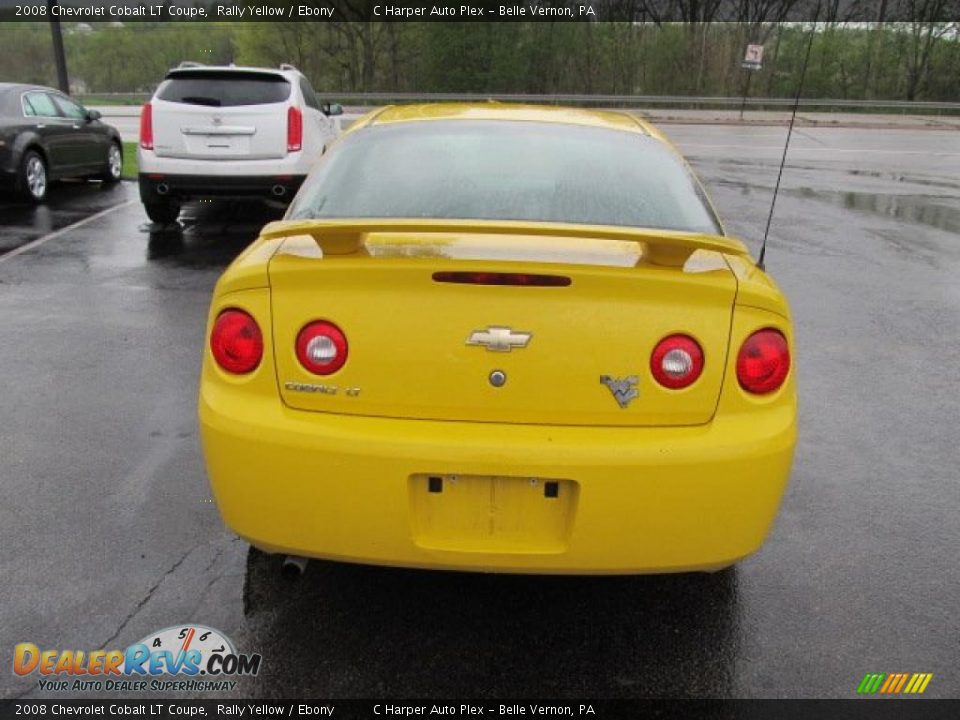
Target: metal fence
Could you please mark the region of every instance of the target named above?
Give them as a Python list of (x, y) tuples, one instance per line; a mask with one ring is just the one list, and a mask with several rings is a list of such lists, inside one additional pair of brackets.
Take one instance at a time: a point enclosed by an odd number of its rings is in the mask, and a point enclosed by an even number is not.
[[(323, 100), (335, 101), (356, 100), (360, 104), (378, 105), (388, 102), (476, 101), (492, 100), (510, 102), (618, 107), (639, 107), (653, 105), (665, 107), (739, 108), (743, 103), (748, 107), (792, 107), (794, 98), (740, 97), (661, 96), (634, 95), (532, 94), (460, 93), (360, 93), (356, 94), (334, 93), (318, 93)], [(933, 111), (949, 111), (960, 112), (960, 103), (914, 101), (827, 99), (806, 98), (800, 100), (800, 108), (825, 108), (910, 111), (921, 114)]]
[[(318, 97), (325, 101), (332, 101), (361, 106), (374, 106), (392, 102), (403, 103), (451, 101), (493, 101), (609, 107), (640, 107), (649, 106), (697, 109), (719, 108), (736, 109), (743, 106), (753, 109), (771, 109), (790, 108), (794, 102), (793, 98), (747, 97), (650, 96), (646, 95), (551, 94), (448, 93), (317, 93)], [(960, 102), (948, 102), (801, 98), (799, 105), (803, 109), (862, 111), (872, 112), (893, 111), (906, 114), (960, 114)], [(148, 93), (93, 93), (79, 97), (90, 104), (119, 104), (144, 102), (150, 98)]]

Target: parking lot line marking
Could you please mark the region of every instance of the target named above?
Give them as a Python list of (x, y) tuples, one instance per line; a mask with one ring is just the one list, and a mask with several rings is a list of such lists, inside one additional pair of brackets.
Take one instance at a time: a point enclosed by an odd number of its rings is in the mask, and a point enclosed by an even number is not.
[(90, 223), (100, 218), (117, 210), (135, 203), (138, 200), (129, 200), (108, 208), (88, 217), (73, 223), (53, 232), (31, 241), (0, 256), (0, 264), (9, 260), (62, 235), (72, 230)]

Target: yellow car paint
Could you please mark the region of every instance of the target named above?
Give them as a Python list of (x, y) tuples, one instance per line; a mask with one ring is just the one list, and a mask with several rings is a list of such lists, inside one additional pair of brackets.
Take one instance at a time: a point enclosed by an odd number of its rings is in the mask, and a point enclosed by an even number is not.
[[(770, 529), (788, 479), (797, 432), (795, 370), (775, 393), (755, 396), (739, 387), (736, 371), (737, 350), (754, 331), (776, 327), (794, 345), (787, 301), (738, 240), (655, 230), (516, 222), (347, 219), (275, 222), (226, 270), (213, 295), (207, 332), (223, 309), (242, 308), (258, 322), (266, 349), (259, 367), (248, 375), (232, 375), (219, 368), (206, 347), (200, 386), (199, 414), (204, 453), (216, 503), (228, 527), (265, 551), (374, 564), (476, 571), (543, 573), (650, 573), (721, 569), (758, 550)], [(393, 107), (371, 113), (355, 125), (463, 118), (585, 123), (662, 137), (650, 126), (624, 114), (487, 104)], [(687, 332), (703, 343), (706, 359), (702, 377), (688, 388), (672, 392), (654, 383), (648, 365), (653, 344), (671, 332)], [(303, 323), (320, 317), (341, 325), (351, 342), (348, 364), (330, 377), (312, 376), (299, 365), (292, 347)], [(571, 288), (483, 287), (432, 283), (431, 273), (453, 269), (562, 275), (571, 278)], [(496, 321), (534, 333), (529, 348), (494, 354), (465, 344), (467, 333)], [(597, 379), (600, 373), (637, 374), (642, 401), (621, 409)], [(286, 388), (287, 383), (335, 388), (335, 392), (300, 393)], [(509, 379), (502, 389), (485, 382), (492, 369), (502, 369)], [(544, 317), (537, 300), (550, 294), (555, 316)]]
[[(642, 381), (643, 406), (624, 413), (597, 379), (603, 374), (632, 375), (642, 371), (657, 341), (681, 329), (698, 338), (705, 348), (726, 348), (736, 282), (729, 268), (720, 263), (715, 270), (695, 273), (638, 262), (628, 267), (506, 260), (498, 237), (472, 236), (464, 229), (461, 238), (473, 241), (476, 260), (450, 259), (429, 246), (425, 263), (422, 244), (414, 243), (412, 254), (402, 235), (390, 238), (398, 255), (370, 257), (288, 255), (282, 245), (270, 262), (275, 359), (283, 401), (290, 407), (312, 411), (410, 418), (581, 425), (686, 425), (706, 423), (713, 414), (723, 379), (723, 362), (708, 362), (699, 381), (680, 392)], [(360, 389), (361, 395), (291, 392), (286, 384), (320, 382), (301, 366), (294, 352), (297, 332), (316, 318), (333, 320), (356, 339), (349, 364), (336, 374), (335, 385)], [(499, 271), (524, 273), (536, 270), (572, 278), (573, 288), (491, 288), (483, 286), (433, 283), (433, 271), (489, 269), (492, 256)], [(487, 327), (494, 318), (509, 318), (512, 328), (531, 331), (535, 339), (522, 352), (490, 353), (464, 343), (471, 331)], [(604, 241), (590, 239), (594, 229), (584, 227), (581, 245), (601, 259)], [(387, 338), (392, 351), (388, 367), (379, 352), (363, 352), (377, 338)], [(510, 377), (506, 388), (494, 388), (486, 380), (488, 373), (500, 369)], [(621, 311), (628, 306), (647, 330), (636, 334)], [(516, 233), (511, 251), (522, 254), (531, 252)], [(544, 301), (549, 301), (556, 321), (542, 317)], [(424, 308), (431, 308), (429, 333), (423, 329)], [(577, 328), (575, 339), (556, 325)], [(382, 251), (386, 238), (374, 238)], [(478, 255), (489, 242), (487, 255)]]

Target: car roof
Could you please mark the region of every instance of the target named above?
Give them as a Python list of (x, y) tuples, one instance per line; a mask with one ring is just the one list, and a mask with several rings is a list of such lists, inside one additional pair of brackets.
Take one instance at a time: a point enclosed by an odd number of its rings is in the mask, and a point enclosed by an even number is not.
[(0, 94), (4, 94), (8, 92), (17, 92), (35, 90), (50, 92), (60, 93), (60, 91), (54, 88), (26, 83), (0, 83)]
[(226, 72), (249, 73), (270, 74), (285, 77), (300, 75), (299, 71), (293, 68), (288, 69), (282, 68), (257, 67), (253, 66), (190, 64), (173, 68), (169, 70), (166, 77), (171, 77), (181, 73), (196, 73), (211, 72), (222, 73)]
[(621, 111), (599, 110), (579, 108), (508, 103), (491, 101), (467, 103), (439, 103), (389, 106), (376, 114), (369, 121), (369, 125), (382, 125), (396, 123), (441, 120), (457, 120), (518, 121), (582, 125), (638, 133), (664, 139), (656, 129), (638, 117)]
[(0, 114), (19, 116), (22, 112), (20, 108), (20, 102), (19, 97), (21, 93), (33, 91), (52, 92), (52, 93), (61, 94), (58, 90), (48, 87), (30, 84), (20, 83), (0, 83)]

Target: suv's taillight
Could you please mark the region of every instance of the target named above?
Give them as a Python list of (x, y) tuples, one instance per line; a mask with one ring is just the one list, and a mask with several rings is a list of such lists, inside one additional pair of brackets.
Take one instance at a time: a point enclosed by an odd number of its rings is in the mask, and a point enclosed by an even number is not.
[(348, 346), (346, 338), (342, 331), (335, 325), (326, 321), (316, 321), (310, 323), (301, 329), (296, 340), (296, 355), (302, 366), (311, 373), (319, 375), (329, 375), (340, 369), (346, 361), (348, 352)]
[(787, 342), (782, 333), (775, 329), (767, 328), (758, 331), (749, 336), (740, 349), (737, 359), (736, 370), (739, 383), (744, 390), (756, 394), (766, 394), (779, 389), (787, 377), (790, 367), (790, 355)]
[(650, 363), (651, 372), (658, 383), (663, 386), (670, 389), (679, 389), (687, 387), (697, 380), (701, 374), (704, 364), (704, 358), (702, 350), (698, 343), (691, 337), (677, 334), (669, 336), (660, 341), (652, 353)]
[(142, 108), (140, 118), (140, 124), (139, 139), (141, 148), (148, 149), (153, 149), (154, 145), (152, 121), (152, 107), (150, 103), (145, 103)]
[(212, 353), (217, 363), (223, 370), (235, 374), (247, 374), (257, 368), (263, 356), (263, 341), (260, 329), (253, 317), (239, 309), (228, 309), (220, 313), (215, 322), (211, 333), (210, 344)]
[(290, 152), (300, 151), (302, 149), (303, 129), (303, 120), (301, 111), (297, 108), (292, 106), (288, 108), (287, 137), (287, 151)]

